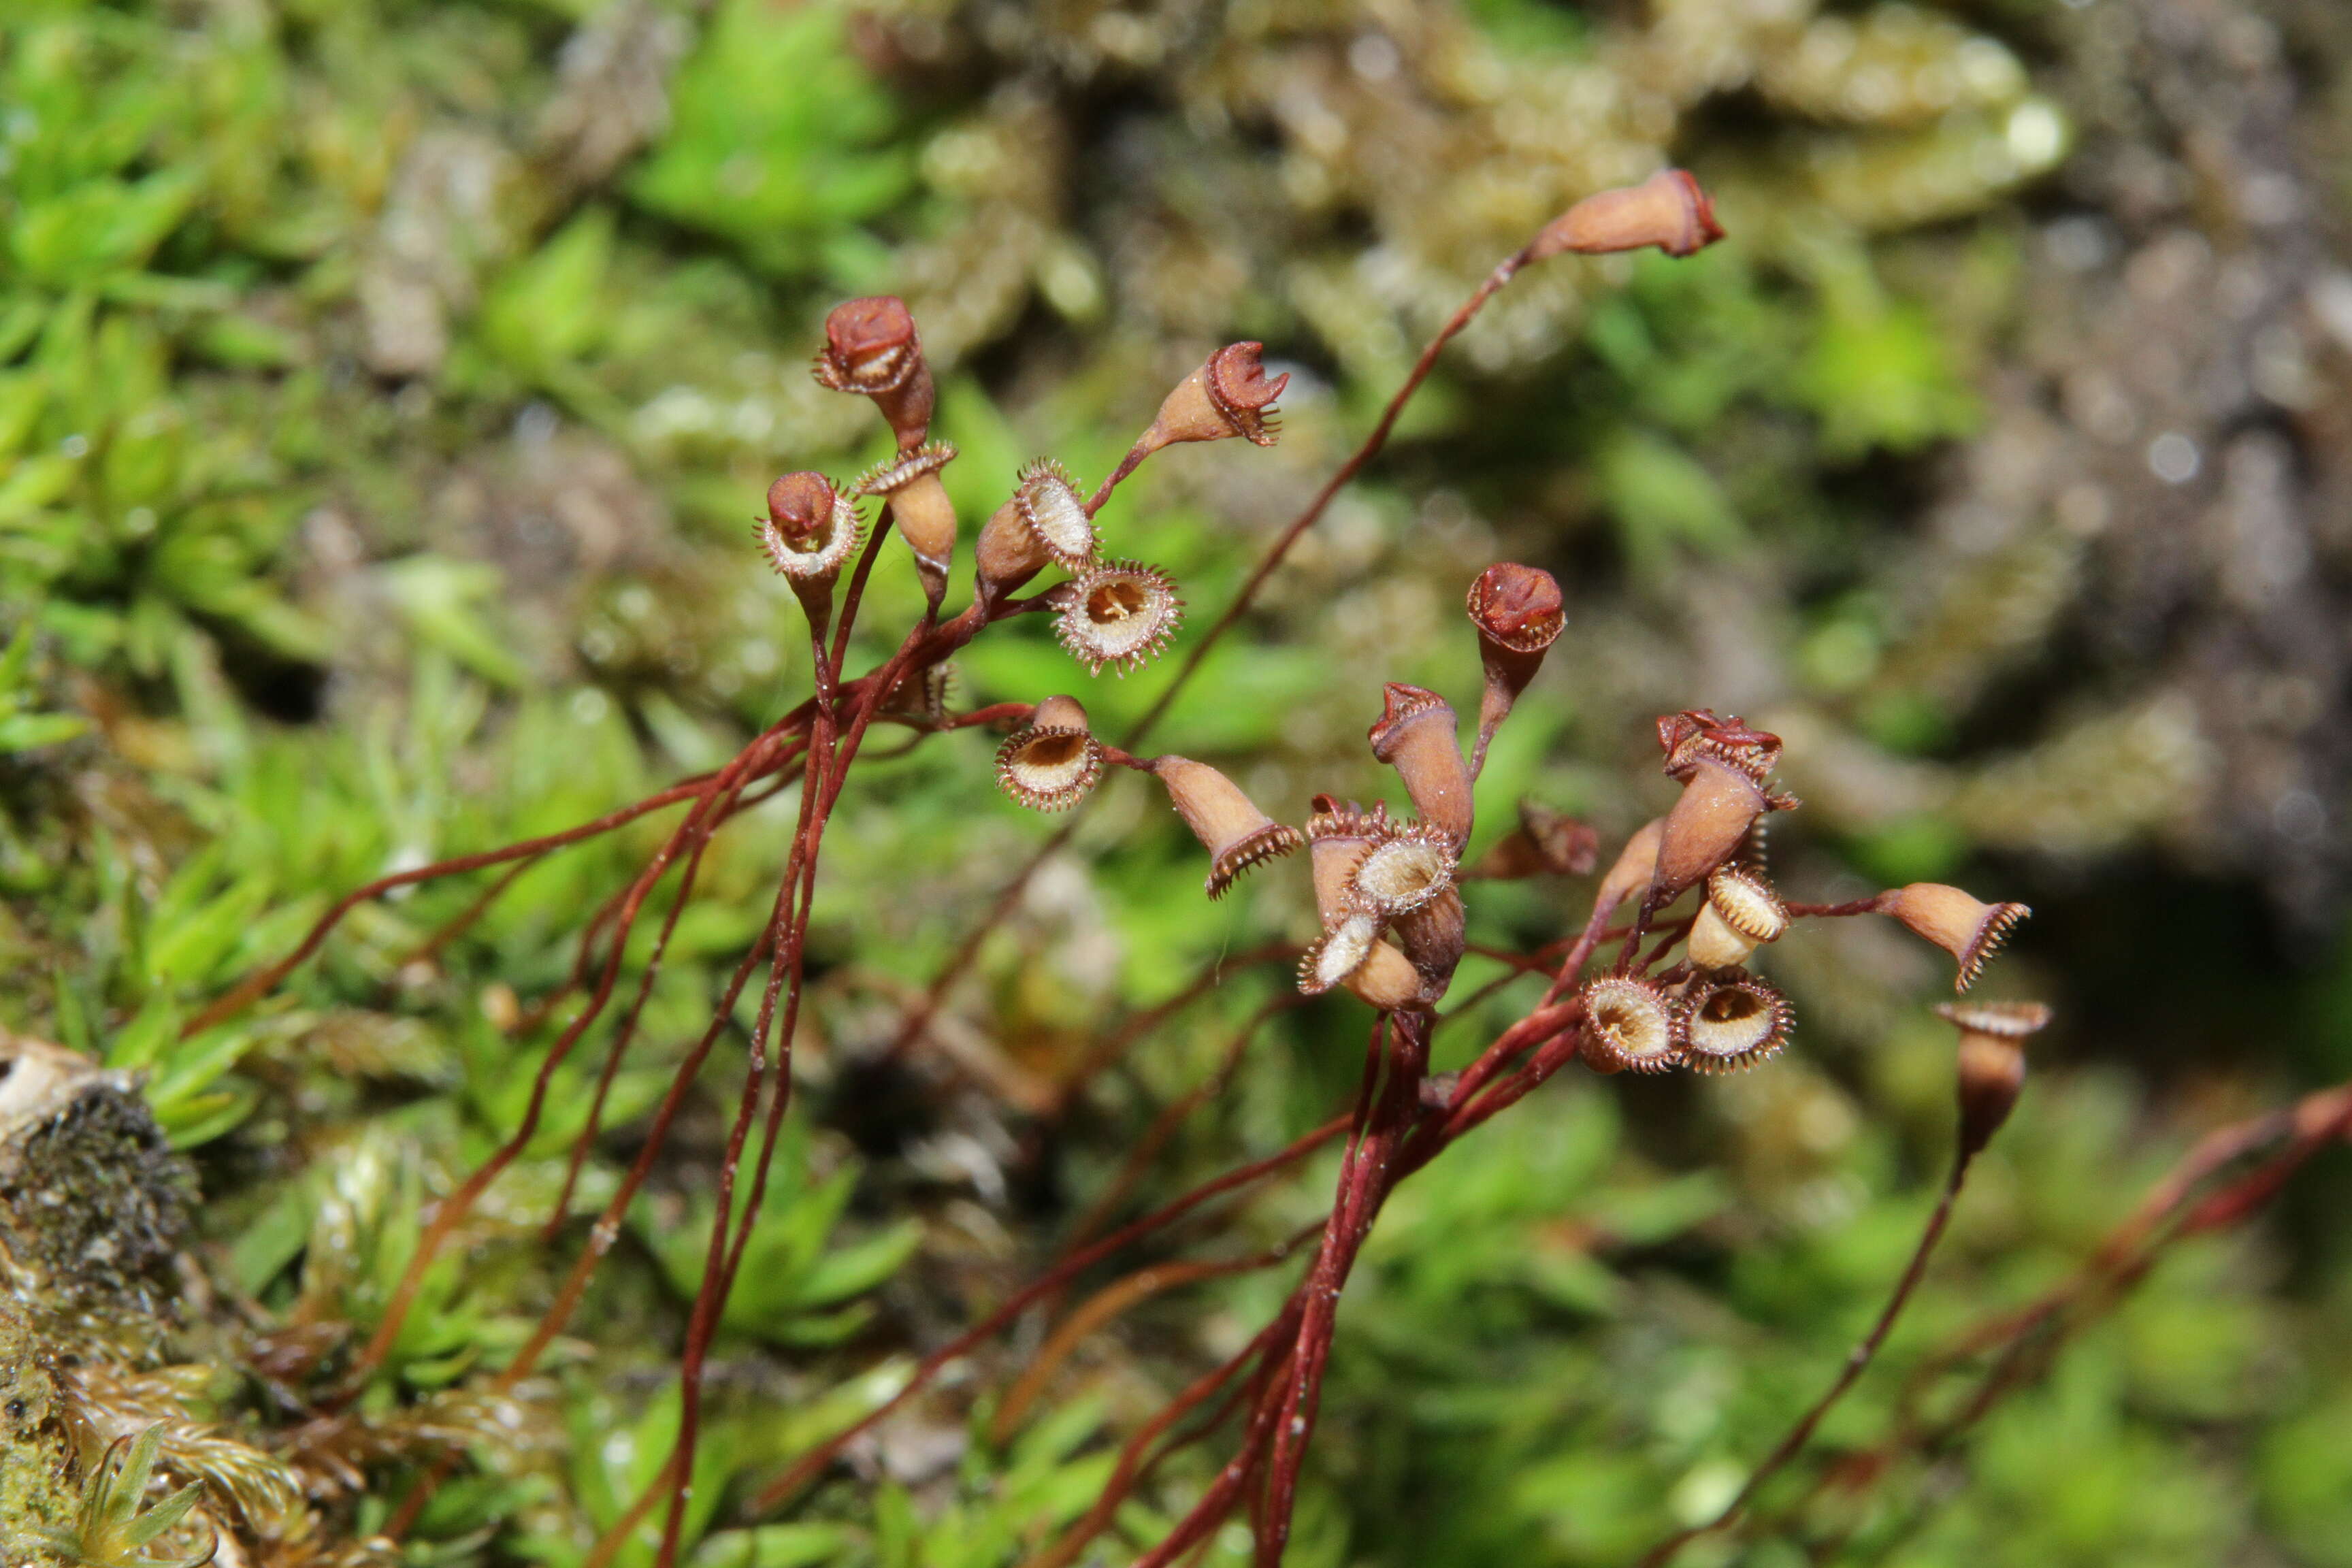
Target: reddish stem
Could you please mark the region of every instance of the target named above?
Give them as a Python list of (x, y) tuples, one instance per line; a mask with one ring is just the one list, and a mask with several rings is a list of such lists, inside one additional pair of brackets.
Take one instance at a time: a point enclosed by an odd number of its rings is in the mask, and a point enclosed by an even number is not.
[(798, 1492), (860, 1434), (871, 1428), (929, 1384), (941, 1369), (1014, 1321), (1031, 1304), (1060, 1290), (1079, 1273), (1140, 1237), (1163, 1228), (1212, 1199), (1298, 1161), (1347, 1129), (1349, 1121), (1340, 1117), (1312, 1131), (1275, 1154), (1231, 1171), (1195, 1188), (1175, 1201), (1060, 1261), (971, 1328), (925, 1357), (899, 1391), (865, 1416), (803, 1455), (783, 1476), (756, 1494), (750, 1504), (754, 1511), (767, 1511)]

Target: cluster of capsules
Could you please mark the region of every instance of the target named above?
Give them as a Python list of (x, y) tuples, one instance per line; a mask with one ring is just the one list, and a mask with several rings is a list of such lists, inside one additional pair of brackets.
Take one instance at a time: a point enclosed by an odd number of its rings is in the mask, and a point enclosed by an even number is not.
[[(1087, 497), (1062, 464), (1042, 458), (1023, 468), (1015, 491), (983, 525), (974, 542), (975, 602), (929, 642), (919, 666), (926, 679), (948, 653), (995, 619), (1033, 610), (1055, 613), (1058, 638), (1094, 675), (1108, 666), (1125, 674), (1161, 652), (1181, 621), (1181, 605), (1170, 580), (1153, 566), (1103, 556), (1095, 519), (1113, 489), (1152, 453), (1171, 445), (1240, 437), (1263, 447), (1277, 439), (1276, 402), (1289, 378), (1266, 374), (1260, 343), (1245, 342), (1222, 347), (1176, 386), (1115, 470)], [(786, 474), (772, 484), (756, 534), (769, 561), (794, 589), (820, 637), (830, 622), (835, 584), (861, 541), (860, 500), (879, 500), (883, 526), (906, 541), (936, 624), (959, 538), (958, 519), (940, 474), (958, 455), (952, 444), (929, 438), (937, 390), (910, 311), (897, 296), (848, 300), (830, 311), (813, 373), (823, 386), (871, 399), (894, 433), (896, 452), (845, 486), (810, 470)], [(1596, 193), (1553, 221), (1496, 275), (1496, 283), (1520, 266), (1566, 253), (1605, 254), (1654, 247), (1687, 257), (1722, 236), (1705, 194), (1686, 172), (1665, 169), (1637, 186)], [(1050, 563), (1068, 571), (1069, 580), (1029, 600), (1010, 597)]]
[(1318, 795), (1304, 829), (1271, 818), (1235, 784), (1212, 765), (1181, 756), (1131, 757), (1090, 734), (1082, 707), (1066, 696), (1037, 704), (1030, 722), (1007, 739), (998, 755), (999, 782), (1013, 798), (1039, 810), (1062, 809), (1083, 798), (1109, 763), (1152, 773), (1212, 858), (1204, 891), (1217, 899), (1253, 868), (1307, 847), (1322, 932), (1301, 959), (1299, 984), (1309, 994), (1343, 987), (1381, 1010), (1433, 1009), (1445, 994), (1466, 945), (1465, 912), (1458, 884), (1466, 878), (1590, 867), (1590, 834), (1579, 825), (1529, 807), (1518, 831), (1474, 871), (1460, 863), (1474, 826), (1474, 784), (1492, 737), (1565, 624), (1558, 583), (1542, 571), (1506, 563), (1483, 573), (1470, 593), (1469, 610), (1481, 639), (1486, 678), (1475, 742), (1465, 755), (1454, 709), (1436, 691), (1395, 682), (1386, 686), (1384, 710), (1367, 736), (1374, 757), (1395, 769), (1413, 806), (1411, 817)]
[[(1780, 940), (1799, 918), (1870, 914), (1886, 915), (1949, 952), (1957, 963), (1955, 990), (1965, 992), (2030, 910), (2019, 902), (1989, 903), (1948, 884), (1914, 883), (1838, 906), (1791, 905), (1773, 887), (1765, 853), (1769, 816), (1801, 804), (1769, 784), (1782, 750), (1780, 738), (1704, 709), (1667, 715), (1657, 721), (1665, 774), (1683, 787), (1670, 811), (1636, 830), (1601, 882), (1588, 928), (1588, 944), (1620, 910), (1632, 908), (1615, 965), (1582, 985), (1582, 1056), (1599, 1072), (1733, 1071), (1768, 1060), (1786, 1044), (1794, 1019), (1788, 998), (1748, 967), (1758, 951)], [(1996, 1005), (1948, 1005), (1940, 1011), (1963, 1032), (2021, 1039), (2046, 1023), (2047, 1010)], [(1691, 912), (1669, 919), (1685, 893), (1696, 895)], [(1644, 955), (1641, 943), (1653, 935), (1657, 944)]]
[[(1543, 873), (1580, 875), (1597, 865), (1595, 834), (1582, 824), (1523, 802), (1517, 827), (1466, 868), (1461, 859), (1474, 824), (1474, 786), (1491, 739), (1565, 624), (1558, 584), (1542, 571), (1506, 563), (1489, 568), (1473, 584), (1466, 607), (1480, 637), (1485, 682), (1475, 741), (1465, 753), (1454, 709), (1435, 691), (1392, 682), (1368, 737), (1374, 758), (1394, 768), (1413, 806), (1412, 817), (1318, 795), (1303, 829), (1273, 819), (1214, 767), (1180, 756), (1132, 758), (1090, 735), (1082, 708), (1066, 696), (1049, 699), (999, 752), (999, 781), (1013, 798), (1040, 809), (1062, 809), (1084, 796), (1109, 763), (1152, 773), (1212, 857), (1205, 891), (1214, 899), (1254, 867), (1307, 847), (1321, 930), (1299, 963), (1299, 988), (1311, 994), (1342, 987), (1381, 1010), (1434, 1009), (1466, 949), (1462, 882)], [(1580, 952), (1612, 936), (1622, 942), (1613, 964), (1580, 985), (1580, 1055), (1598, 1072), (1730, 1071), (1767, 1061), (1785, 1045), (1793, 1021), (1789, 999), (1748, 965), (1805, 916), (1885, 914), (1951, 953), (1964, 992), (2029, 911), (2018, 902), (1987, 903), (1953, 886), (1917, 882), (1842, 906), (1790, 905), (1772, 886), (1764, 851), (1768, 816), (1800, 805), (1770, 786), (1782, 742), (1737, 719), (1694, 709), (1658, 721), (1665, 774), (1683, 787), (1670, 810), (1633, 833), (1600, 882)], [(1977, 1003), (1941, 1009), (1966, 1037), (2019, 1041), (2046, 1022), (2046, 1008)]]
[[(1082, 704), (1067, 695), (1039, 701), (996, 755), (1000, 786), (1024, 806), (1055, 812), (1083, 800), (1111, 764), (1152, 773), (1211, 856), (1205, 892), (1217, 899), (1251, 868), (1307, 847), (1321, 931), (1303, 953), (1298, 984), (1309, 994), (1344, 988), (1382, 1011), (1434, 1010), (1466, 951), (1464, 880), (1591, 870), (1598, 841), (1589, 827), (1523, 802), (1519, 826), (1471, 868), (1461, 863), (1474, 826), (1474, 789), (1490, 742), (1566, 623), (1559, 584), (1540, 569), (1498, 563), (1472, 584), (1465, 608), (1479, 637), (1485, 679), (1474, 742), (1465, 752), (1455, 710), (1436, 691), (1392, 682), (1368, 737), (1373, 756), (1395, 770), (1412, 805), (1411, 817), (1318, 794), (1303, 829), (1274, 819), (1215, 767), (1183, 756), (1135, 757), (1095, 737)], [(1963, 991), (2028, 910), (1939, 884), (1916, 883), (1841, 906), (1790, 905), (1774, 889), (1764, 859), (1765, 819), (1799, 803), (1769, 786), (1782, 743), (1739, 721), (1693, 709), (1659, 721), (1665, 774), (1683, 787), (1671, 809), (1633, 834), (1601, 882), (1589, 922), (1560, 984), (1574, 980), (1604, 936), (1622, 937), (1614, 962), (1578, 990), (1581, 1056), (1600, 1072), (1727, 1071), (1769, 1059), (1787, 1041), (1792, 1018), (1787, 998), (1748, 967), (1753, 955), (1807, 916), (1885, 914), (1954, 954)], [(932, 707), (944, 657), (993, 621), (1031, 610), (1054, 614), (1059, 640), (1089, 672), (1135, 669), (1163, 650), (1182, 616), (1175, 587), (1154, 567), (1103, 556), (1095, 518), (1115, 487), (1152, 453), (1171, 444), (1241, 437), (1271, 446), (1286, 376), (1266, 374), (1258, 343), (1222, 347), (1167, 395), (1151, 425), (1091, 497), (1053, 459), (1033, 461), (973, 542), (975, 600), (925, 644), (919, 686)], [(763, 551), (797, 592), (821, 639), (837, 576), (859, 542), (858, 500), (874, 497), (910, 550), (935, 624), (957, 539), (957, 516), (940, 476), (956, 449), (929, 437), (936, 393), (910, 314), (896, 297), (851, 300), (832, 311), (814, 372), (825, 386), (870, 398), (893, 429), (898, 451), (845, 487), (804, 471), (777, 479), (758, 531)], [(1567, 251), (1598, 253), (1651, 246), (1685, 256), (1718, 236), (1703, 194), (1682, 171), (1664, 171), (1642, 185), (1591, 196), (1551, 224), (1512, 265)], [(2015, 1042), (2039, 1027), (2047, 1010), (1979, 1004), (1946, 1012), (1966, 1037)], [(1026, 600), (1012, 596), (1050, 564), (1066, 569), (1068, 580)], [(1622, 933), (1607, 923), (1630, 910)]]
[[(1182, 605), (1170, 578), (1154, 566), (1104, 556), (1095, 517), (1115, 487), (1150, 454), (1168, 445), (1241, 437), (1258, 446), (1273, 445), (1279, 430), (1276, 403), (1289, 378), (1266, 374), (1256, 342), (1222, 347), (1174, 389), (1119, 467), (1090, 497), (1054, 458), (1038, 458), (1023, 468), (1015, 490), (983, 525), (973, 542), (975, 596), (963, 632), (1027, 609), (1051, 612), (1061, 644), (1094, 675), (1108, 666), (1124, 675), (1158, 656), (1181, 624)], [(870, 397), (894, 430), (898, 451), (845, 486), (812, 472), (788, 473), (772, 485), (756, 534), (772, 566), (794, 586), (815, 624), (828, 618), (834, 584), (861, 537), (857, 501), (875, 498), (909, 549), (933, 618), (944, 596), (959, 531), (956, 513), (940, 475), (958, 454), (951, 443), (929, 438), (936, 391), (911, 316), (901, 300), (887, 296), (850, 300), (831, 311), (814, 374), (827, 388)], [(1068, 579), (1031, 602), (1010, 597), (1050, 564), (1066, 570)]]

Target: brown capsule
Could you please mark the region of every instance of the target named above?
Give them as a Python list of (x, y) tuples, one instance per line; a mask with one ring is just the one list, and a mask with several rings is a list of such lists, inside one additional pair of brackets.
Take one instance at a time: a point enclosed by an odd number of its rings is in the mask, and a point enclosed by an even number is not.
[(1580, 1052), (1595, 1070), (1606, 1073), (1631, 1070), (1645, 1073), (1663, 1072), (1679, 1064), (1683, 1057), (1680, 1021), (1669, 998), (1655, 984), (1628, 976), (1602, 976), (1587, 983), (1581, 994), (1584, 1016)]
[(1056, 620), (1056, 634), (1063, 646), (1094, 675), (1109, 664), (1123, 675), (1156, 658), (1181, 622), (1182, 602), (1169, 579), (1156, 569), (1135, 562), (1115, 561), (1093, 563), (1062, 591), (1066, 598)]
[(1688, 257), (1725, 237), (1714, 216), (1710, 200), (1693, 176), (1680, 169), (1666, 169), (1640, 184), (1600, 192), (1578, 203), (1543, 229), (1526, 253), (1531, 262), (1564, 253), (1600, 254), (1656, 247), (1670, 257)]
[(1475, 866), (1460, 873), (1460, 879), (1509, 880), (1541, 875), (1579, 876), (1591, 872), (1597, 861), (1600, 834), (1590, 824), (1524, 796), (1518, 803), (1519, 827), (1490, 847)]
[(797, 471), (782, 476), (771, 484), (766, 498), (767, 518), (762, 527), (763, 539), (770, 534), (798, 544), (817, 534), (830, 521), (837, 498), (834, 486), (824, 476), (811, 471)]
[(1156, 759), (1152, 768), (1168, 790), (1171, 803), (1212, 856), (1212, 867), (1204, 887), (1209, 898), (1220, 899), (1240, 875), (1262, 862), (1293, 852), (1306, 841), (1298, 830), (1267, 818), (1239, 787), (1213, 767), (1172, 754)]
[(1701, 757), (1695, 765), (1682, 795), (1664, 819), (1652, 888), (1653, 901), (1660, 903), (1706, 878), (1740, 847), (1755, 820), (1769, 807), (1764, 792), (1746, 774), (1710, 757)]
[(902, 451), (920, 447), (928, 432), (935, 400), (934, 385), (912, 318), (903, 301), (893, 295), (853, 300), (835, 307), (825, 319), (826, 345), (818, 355), (814, 369), (818, 381), (832, 390), (870, 396), (891, 426)]
[(1563, 601), (1557, 581), (1547, 572), (1505, 562), (1488, 567), (1471, 585), (1465, 609), (1479, 633), (1484, 677), (1477, 738), (1470, 764), (1474, 774), (1480, 769), (1491, 738), (1537, 671), (1565, 625)]
[(1287, 384), (1287, 374), (1268, 377), (1262, 363), (1262, 343), (1248, 341), (1223, 347), (1170, 393), (1139, 446), (1150, 451), (1173, 443), (1215, 440), (1238, 435), (1259, 446), (1273, 446), (1279, 433), (1276, 401)]
[(1474, 820), (1472, 783), (1468, 766), (1459, 748), (1456, 720), (1453, 708), (1433, 691), (1391, 682), (1384, 687), (1385, 711), (1367, 735), (1376, 759), (1395, 768), (1422, 820), (1444, 831), (1457, 848), (1468, 840)]
[(1565, 625), (1563, 599), (1556, 580), (1547, 572), (1510, 563), (1500, 563), (1487, 568), (1474, 583), (1467, 596), (1466, 610), (1484, 643), (1514, 654), (1540, 656), (1556, 640)]
[(1340, 802), (1326, 795), (1317, 795), (1305, 830), (1319, 919), (1326, 932), (1333, 930), (1350, 914), (1360, 912), (1355, 899), (1353, 881), (1355, 868), (1375, 846), (1391, 837), (1394, 830), (1383, 807), (1376, 805), (1369, 814), (1354, 802)]
[(979, 595), (983, 604), (992, 607), (1035, 576), (1053, 559), (1023, 514), (1017, 496), (1001, 505), (980, 530), (973, 551)]
[(1423, 1005), (1423, 982), (1419, 972), (1397, 947), (1381, 938), (1379, 922), (1374, 916), (1361, 912), (1352, 915), (1310, 946), (1299, 963), (1298, 988), (1307, 994), (1318, 994), (1340, 984), (1378, 1010), (1390, 1011)]
[(1343, 982), (1350, 992), (1381, 1012), (1429, 1005), (1426, 978), (1398, 947), (1384, 940), (1375, 942), (1366, 960)]
[(755, 535), (774, 569), (790, 583), (814, 624), (822, 625), (829, 614), (832, 585), (858, 542), (860, 522), (853, 503), (818, 473), (798, 472), (781, 477), (768, 490), (768, 517), (755, 526)]
[(1664, 754), (1664, 772), (1671, 778), (1685, 782), (1699, 758), (1709, 755), (1748, 774), (1761, 786), (1778, 765), (1783, 744), (1779, 736), (1749, 727), (1736, 715), (1720, 719), (1710, 710), (1700, 709), (1663, 716), (1656, 721), (1657, 734)]
[(894, 527), (909, 546), (929, 605), (936, 611), (943, 597), (958, 531), (955, 510), (939, 473), (958, 454), (949, 443), (932, 442), (871, 468), (855, 486), (857, 495), (882, 496), (889, 501)]
[(2032, 913), (2028, 906), (2013, 902), (1989, 904), (1957, 888), (1935, 883), (1915, 883), (1880, 894), (1873, 904), (1876, 911), (1892, 916), (1917, 934), (1950, 952), (1957, 960), (1955, 992), (1965, 992), (2008, 939), (2014, 927)]
[(1629, 899), (1649, 888), (1654, 878), (1666, 819), (1652, 819), (1630, 837), (1595, 892), (1594, 917), (1604, 918)]
[(1034, 726), (1073, 729), (1090, 732), (1090, 721), (1083, 706), (1073, 697), (1066, 695), (1055, 695), (1044, 700), (1034, 707), (1030, 722)]
[(2023, 1041), (2047, 1026), (2052, 1010), (2039, 1002), (2007, 1003), (1937, 1005), (1934, 1011), (1958, 1029), (1958, 1085), (1960, 1153), (1963, 1159), (1975, 1157), (2006, 1120), (2020, 1095), (2026, 1072)]
[(1391, 925), (1392, 939), (1421, 976), (1423, 1000), (1433, 1005), (1444, 996), (1466, 950), (1466, 913), (1459, 891), (1449, 885), (1426, 902), (1396, 917)]
[(1727, 1072), (1756, 1065), (1775, 1057), (1788, 1039), (1793, 1013), (1784, 994), (1753, 976), (1737, 975), (1705, 980), (1695, 984), (1684, 998), (1682, 1015), (1684, 1047), (1688, 1064), (1702, 1072)]

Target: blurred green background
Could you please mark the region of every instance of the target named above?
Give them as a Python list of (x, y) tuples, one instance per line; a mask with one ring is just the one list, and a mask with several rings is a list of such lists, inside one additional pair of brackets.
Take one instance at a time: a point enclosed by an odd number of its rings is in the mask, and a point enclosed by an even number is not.
[[(806, 374), (831, 303), (882, 290), (905, 296), (940, 379), (968, 533), (1032, 456), (1099, 478), (1161, 396), (1217, 344), (1258, 338), (1291, 379), (1282, 445), (1179, 448), (1152, 460), (1105, 513), (1107, 548), (1169, 570), (1192, 607), (1180, 655), (1234, 592), (1259, 551), (1367, 427), (1420, 343), (1503, 255), (1575, 198), (1674, 161), (1696, 170), (1731, 237), (1696, 259), (1570, 258), (1524, 275), (1444, 360), (1391, 449), (1296, 554), (1160, 731), (1295, 820), (1309, 794), (1386, 787), (1360, 740), (1384, 679), (1475, 700), (1466, 584), (1488, 561), (1554, 571), (1570, 627), (1496, 749), (1478, 844), (1500, 835), (1518, 795), (1587, 815), (1613, 839), (1662, 807), (1649, 719), (1683, 706), (1737, 710), (1788, 742), (1783, 778), (1805, 800), (1774, 849), (1791, 896), (1841, 900), (1894, 880), (1951, 879), (2037, 910), (1985, 989), (2060, 1010), (1889, 1361), (1827, 1425), (1826, 1451), (1869, 1445), (1885, 1430), (1906, 1364), (2063, 1276), (2200, 1131), (2352, 1074), (2352, 16), (2330, 0), (14, 0), (0, 12), (0, 1023), (144, 1071), (144, 1095), (200, 1181), (192, 1293), (175, 1324), (132, 1332), (19, 1289), (43, 1353), (176, 1368), (169, 1408), (276, 1468), (300, 1497), (214, 1510), (256, 1563), (576, 1563), (653, 1474), (677, 1419), (667, 1371), (711, 1220), (711, 1166), (741, 1062), (722, 1053), (548, 1372), (510, 1402), (479, 1383), (528, 1333), (582, 1229), (543, 1244), (541, 1223), (587, 1111), (595, 1037), (354, 1408), (321, 1413), (341, 1357), (379, 1321), (423, 1213), (515, 1125), (553, 1027), (529, 1005), (568, 972), (583, 913), (658, 842), (651, 827), (532, 870), (459, 942), (411, 955), (481, 884), (437, 885), (362, 910), (321, 959), (247, 1019), (176, 1040), (178, 1023), (255, 963), (284, 951), (337, 893), (388, 871), (578, 822), (715, 763), (805, 692), (797, 610), (748, 536), (769, 479), (790, 467), (848, 475), (888, 449), (864, 403)], [(1109, 1451), (1276, 1308), (1286, 1273), (1155, 1298), (1092, 1337), (1016, 1432), (991, 1403), (1036, 1349), (1043, 1320), (1003, 1341), (858, 1449), (781, 1523), (742, 1501), (1053, 1256), (1144, 1129), (1289, 982), (1285, 965), (1237, 967), (1106, 1072), (1076, 1083), (1094, 1041), (1226, 955), (1309, 929), (1303, 877), (1209, 905), (1197, 849), (1138, 780), (1108, 784), (912, 1052), (891, 1049), (903, 1009), (1052, 826), (995, 794), (985, 733), (962, 732), (861, 773), (828, 843), (813, 947), (801, 1105), (713, 1372), (714, 1418), (698, 1466), (695, 1560), (709, 1568), (1012, 1564), (1091, 1500)], [(1342, 1316), (1294, 1563), (1622, 1564), (1672, 1524), (1706, 1517), (1830, 1374), (1901, 1267), (1950, 1146), (1948, 1031), (1926, 1015), (1948, 972), (1876, 921), (1806, 933), (1774, 952), (1797, 1044), (1770, 1068), (1719, 1080), (1566, 1077), (1412, 1182), (1384, 1217)], [(2324, 1157), (2261, 1224), (2182, 1248), (1966, 1446), (1683, 1559), (1760, 1564), (2352, 1564), (2352, 1161)], [(644, 1114), (765, 914), (790, 821), (789, 800), (730, 829), (648, 1006), (575, 1199), (589, 1214), (637, 1150)], [(1328, 997), (1262, 1032), (1128, 1201), (1137, 1210), (1323, 1121), (1354, 1084), (1361, 1008)], [(1076, 692), (1108, 730), (1142, 710), (1168, 677), (1087, 679), (1034, 619), (995, 629), (958, 662), (960, 704)], [(1527, 947), (1580, 923), (1574, 883), (1475, 889), (1473, 940)], [(1262, 1247), (1320, 1212), (1328, 1160), (1168, 1252)], [(1121, 1563), (1158, 1537), (1230, 1441), (1221, 1432), (1145, 1489), (1097, 1550)], [(921, 602), (910, 571), (886, 552), (859, 645), (893, 647)], [(395, 1501), (445, 1452), (467, 1459), (402, 1549), (368, 1544)], [(1440, 1037), (1459, 1063), (1533, 990), (1522, 984)]]

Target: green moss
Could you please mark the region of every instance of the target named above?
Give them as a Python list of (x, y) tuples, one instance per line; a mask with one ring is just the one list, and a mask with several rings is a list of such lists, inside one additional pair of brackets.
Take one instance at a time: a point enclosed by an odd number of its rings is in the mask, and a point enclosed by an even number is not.
[(47, 1363), (48, 1352), (20, 1316), (0, 1310), (0, 1550), (7, 1550), (13, 1562), (54, 1563), (39, 1544), (44, 1532), (67, 1528), (79, 1503), (78, 1458), (64, 1398)]

